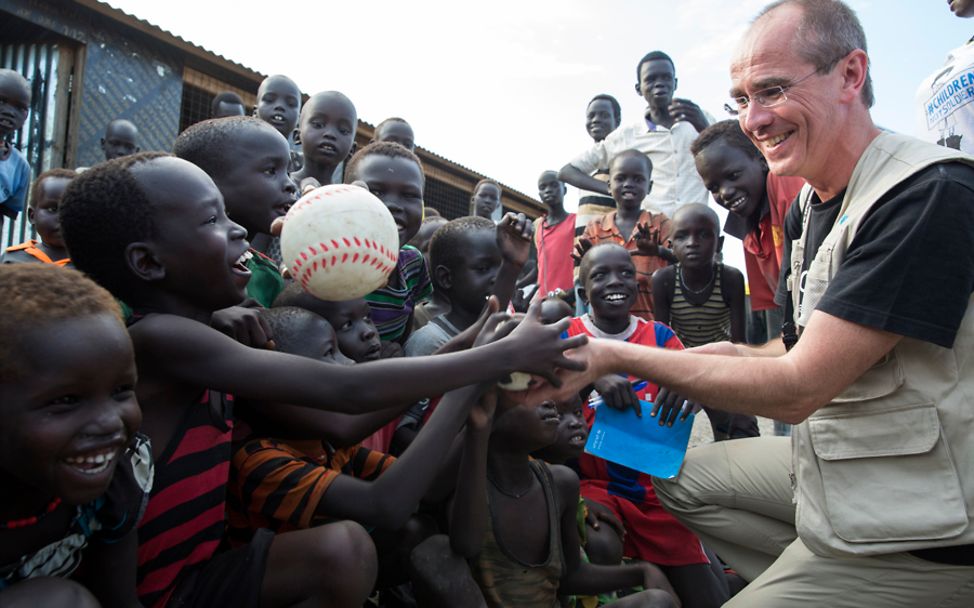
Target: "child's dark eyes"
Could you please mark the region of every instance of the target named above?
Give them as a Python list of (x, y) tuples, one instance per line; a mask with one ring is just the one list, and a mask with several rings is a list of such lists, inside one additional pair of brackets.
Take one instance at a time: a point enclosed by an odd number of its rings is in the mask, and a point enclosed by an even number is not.
[(134, 385), (130, 384), (125, 384), (117, 386), (113, 389), (112, 394), (113, 398), (120, 401), (126, 400), (132, 397), (134, 392)]
[(346, 331), (351, 329), (353, 325), (352, 321), (349, 320), (342, 324), (340, 328), (339, 327), (340, 331)]
[(44, 407), (44, 411), (51, 414), (60, 414), (67, 413), (74, 410), (80, 402), (80, 396), (69, 394), (57, 397), (47, 402)]
[(207, 225), (213, 225), (217, 223), (217, 215), (216, 217), (215, 215), (210, 217), (202, 224)]

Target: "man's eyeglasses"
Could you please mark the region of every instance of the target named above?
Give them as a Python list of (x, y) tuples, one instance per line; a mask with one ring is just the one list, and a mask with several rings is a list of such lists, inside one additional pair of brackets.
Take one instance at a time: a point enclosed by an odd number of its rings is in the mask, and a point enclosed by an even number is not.
[(753, 102), (765, 108), (771, 108), (783, 104), (788, 100), (786, 91), (820, 72), (817, 70), (789, 84), (770, 87), (757, 91), (750, 96), (743, 95), (732, 98), (733, 103), (736, 107), (738, 112), (742, 113), (747, 111), (750, 104)]

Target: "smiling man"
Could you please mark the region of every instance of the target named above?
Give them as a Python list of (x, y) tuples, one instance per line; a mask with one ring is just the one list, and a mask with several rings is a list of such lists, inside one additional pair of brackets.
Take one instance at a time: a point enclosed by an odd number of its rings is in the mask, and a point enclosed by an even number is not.
[(740, 43), (731, 67), (732, 89), (742, 128), (778, 175), (798, 175), (808, 182), (785, 223), (791, 263), (778, 294), (790, 301), (801, 337), (787, 354), (780, 340), (760, 348), (722, 343), (680, 353), (594, 339), (584, 353), (590, 369), (561, 388), (562, 393), (613, 370), (651, 379), (691, 400), (729, 411), (766, 416), (797, 424), (793, 439), (768, 437), (725, 442), (691, 450), (678, 479), (653, 481), (663, 503), (750, 583), (728, 606), (974, 606), (974, 416), (969, 397), (974, 387), (974, 159), (962, 153), (876, 129), (868, 110), (873, 100), (864, 33), (854, 13), (839, 0), (786, 0), (769, 5), (756, 19)]

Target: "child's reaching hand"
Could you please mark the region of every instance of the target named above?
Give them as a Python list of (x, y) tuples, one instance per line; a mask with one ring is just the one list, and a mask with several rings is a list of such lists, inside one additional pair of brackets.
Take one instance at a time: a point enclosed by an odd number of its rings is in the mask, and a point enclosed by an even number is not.
[(584, 256), (595, 244), (590, 240), (585, 238), (580, 238), (575, 245), (572, 253), (572, 257), (576, 265), (580, 264), (581, 261)]
[(524, 265), (530, 256), (531, 244), (534, 232), (533, 222), (522, 213), (507, 212), (497, 225), (497, 244), (505, 261), (519, 267)]
[(640, 418), (642, 414), (639, 399), (634, 390), (631, 382), (626, 378), (616, 374), (610, 374), (599, 378), (594, 382), (594, 386), (606, 405), (618, 410), (633, 409)]
[(244, 345), (259, 348), (275, 349), (271, 331), (259, 312), (263, 308), (254, 300), (249, 298), (240, 305), (216, 311), (211, 315), (210, 326)]

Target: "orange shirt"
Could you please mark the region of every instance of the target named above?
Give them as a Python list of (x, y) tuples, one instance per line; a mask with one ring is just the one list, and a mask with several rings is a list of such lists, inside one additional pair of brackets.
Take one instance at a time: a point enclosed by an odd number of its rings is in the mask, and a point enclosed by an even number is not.
[(612, 212), (590, 222), (581, 237), (590, 240), (593, 244), (614, 243), (622, 246), (629, 251), (636, 269), (638, 289), (637, 299), (630, 313), (648, 321), (653, 321), (652, 284), (652, 274), (657, 270), (668, 265), (665, 260), (657, 256), (649, 256), (638, 251), (636, 240), (639, 226), (646, 225), (652, 230), (659, 230), (660, 242), (665, 245), (671, 234), (671, 222), (665, 214), (642, 210), (632, 233), (627, 237), (623, 237), (615, 222), (617, 212)]
[(784, 238), (783, 225), (788, 209), (805, 182), (799, 177), (780, 177), (768, 172), (766, 191), (769, 203), (769, 208), (756, 229), (748, 233), (743, 239), (747, 275), (751, 301), (751, 309), (755, 311), (767, 310), (775, 307), (774, 296), (778, 283), (782, 259)]
[(5, 250), (8, 252), (22, 251), (41, 262), (47, 264), (51, 264), (62, 267), (68, 265), (71, 261), (68, 257), (55, 261), (50, 258), (45, 252), (38, 247), (39, 241), (35, 240), (29, 240), (21, 244), (9, 247)]

